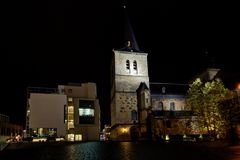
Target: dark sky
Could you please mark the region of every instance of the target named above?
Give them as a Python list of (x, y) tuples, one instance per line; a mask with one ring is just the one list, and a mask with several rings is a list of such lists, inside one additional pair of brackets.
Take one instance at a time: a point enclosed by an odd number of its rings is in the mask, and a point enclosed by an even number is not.
[[(97, 0), (87, 1), (58, 0), (54, 1), (34, 1), (30, 3), (20, 1), (13, 4), (8, 3), (2, 4), (1, 15), (1, 74), (3, 95), (0, 112), (8, 114), (13, 122), (23, 123), (25, 119), (26, 91), (27, 86), (55, 87), (59, 84), (65, 84), (69, 82), (81, 83), (86, 82), (96, 82), (102, 111), (102, 123), (110, 123), (110, 89), (109, 85), (110, 77), (110, 62), (113, 48), (123, 48), (124, 25), (123, 0), (101, 1)], [(141, 50), (148, 53), (149, 75), (151, 82), (168, 82), (187, 83), (192, 76), (200, 72), (211, 64), (223, 71), (228, 84), (232, 87), (239, 80), (239, 27), (239, 10), (234, 2), (209, 2), (209, 0), (197, 1), (179, 1), (169, 0), (165, 1), (145, 0), (126, 0), (127, 10), (138, 44)]]

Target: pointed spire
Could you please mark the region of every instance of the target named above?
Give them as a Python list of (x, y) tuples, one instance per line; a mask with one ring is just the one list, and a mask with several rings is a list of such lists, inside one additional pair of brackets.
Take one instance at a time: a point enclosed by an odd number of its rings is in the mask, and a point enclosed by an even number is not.
[(124, 13), (124, 17), (125, 23), (124, 21), (125, 25), (124, 23), (125, 26), (124, 31), (124, 37), (125, 47), (119, 50), (123, 50), (130, 51), (139, 52), (140, 50), (137, 43), (132, 27), (127, 13), (127, 8), (125, 4), (123, 5)]

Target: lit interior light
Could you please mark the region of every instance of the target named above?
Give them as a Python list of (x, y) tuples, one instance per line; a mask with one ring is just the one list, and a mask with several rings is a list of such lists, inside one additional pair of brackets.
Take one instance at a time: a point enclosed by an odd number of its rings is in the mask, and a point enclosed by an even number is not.
[(94, 109), (87, 108), (83, 109), (84, 108), (79, 108), (79, 115), (82, 116), (94, 116)]
[(166, 141), (169, 141), (170, 139), (169, 135), (166, 135), (165, 138)]

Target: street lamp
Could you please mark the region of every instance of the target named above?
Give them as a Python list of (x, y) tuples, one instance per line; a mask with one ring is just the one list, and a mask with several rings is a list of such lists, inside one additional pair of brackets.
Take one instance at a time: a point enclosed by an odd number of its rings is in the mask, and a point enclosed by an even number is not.
[(239, 90), (240, 90), (240, 83), (238, 83), (236, 89)]

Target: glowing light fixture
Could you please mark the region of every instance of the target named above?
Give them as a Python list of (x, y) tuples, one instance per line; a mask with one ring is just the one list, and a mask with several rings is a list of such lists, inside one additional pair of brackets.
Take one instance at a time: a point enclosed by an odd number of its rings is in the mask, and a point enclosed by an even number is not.
[(128, 132), (128, 128), (122, 128), (121, 131), (123, 133), (127, 133)]
[(235, 89), (240, 90), (240, 82), (239, 84), (238, 82), (237, 87), (237, 88)]
[(184, 133), (183, 138), (187, 138), (186, 133), (185, 135)]
[(169, 135), (166, 135), (165, 138), (166, 141), (169, 141), (170, 139)]

